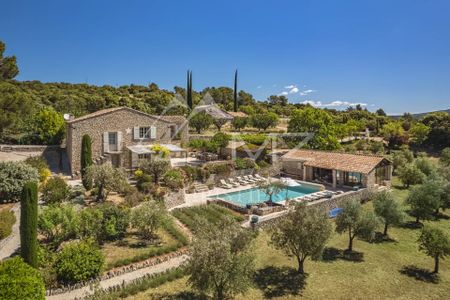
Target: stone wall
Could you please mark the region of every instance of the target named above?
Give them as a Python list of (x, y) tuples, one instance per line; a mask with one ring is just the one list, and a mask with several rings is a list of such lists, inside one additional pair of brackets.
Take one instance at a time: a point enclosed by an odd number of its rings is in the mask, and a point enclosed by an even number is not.
[[(123, 109), (81, 120), (67, 123), (67, 151), (72, 173), (74, 173), (80, 170), (81, 141), (83, 135), (88, 134), (92, 140), (92, 158), (95, 159), (105, 154), (103, 147), (103, 132), (122, 132), (122, 143), (120, 165), (126, 168), (130, 165), (130, 155), (129, 151), (126, 147), (131, 145), (144, 144), (179, 142), (179, 140), (171, 141), (171, 134), (170, 125), (175, 123), (166, 122), (149, 115), (134, 110)], [(133, 132), (133, 127), (146, 127), (151, 126), (156, 127), (156, 139), (148, 139), (140, 140), (135, 138)], [(184, 127), (181, 135), (182, 139), (187, 139), (187, 127)]]
[[(335, 208), (340, 207), (346, 202), (354, 200), (363, 202), (369, 200), (373, 194), (373, 191), (366, 189), (359, 189), (361, 190), (347, 192), (343, 194), (332, 196), (334, 197), (326, 199), (322, 199), (312, 202), (311, 202), (306, 205), (313, 207), (320, 207), (324, 209), (327, 213), (331, 210)], [(285, 214), (279, 214), (276, 218), (272, 218), (265, 220), (263, 219), (254, 225), (259, 228), (263, 228), (272, 226), (279, 222), (288, 212), (287, 210)]]

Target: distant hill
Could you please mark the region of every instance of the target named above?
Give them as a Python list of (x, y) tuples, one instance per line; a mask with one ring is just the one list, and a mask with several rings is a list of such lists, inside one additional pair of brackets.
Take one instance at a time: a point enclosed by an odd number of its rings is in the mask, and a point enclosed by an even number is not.
[[(412, 114), (413, 118), (415, 119), (419, 119), (430, 113), (439, 112), (448, 112), (446, 113), (450, 114), (450, 109), (446, 109), (448, 110), (443, 110), (435, 111), (431, 112), (419, 113)], [(398, 119), (402, 117), (402, 115), (390, 115), (389, 117), (394, 119)]]

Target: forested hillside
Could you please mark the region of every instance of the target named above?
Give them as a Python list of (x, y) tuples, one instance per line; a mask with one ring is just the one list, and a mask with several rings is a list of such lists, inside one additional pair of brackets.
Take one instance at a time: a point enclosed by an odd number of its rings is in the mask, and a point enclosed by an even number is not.
[[(170, 114), (187, 115), (190, 109), (186, 105), (186, 88), (176, 86), (172, 91), (159, 88), (157, 84), (151, 82), (148, 86), (130, 85), (117, 87), (109, 86), (97, 86), (86, 84), (56, 83), (44, 83), (37, 81), (20, 81), (14, 80), (19, 71), (15, 56), (4, 56), (5, 45), (0, 41), (0, 143), (43, 144), (58, 144), (64, 136), (64, 127), (63, 113), (69, 113), (75, 116), (81, 116), (101, 109), (119, 106), (127, 106), (151, 114)], [(397, 148), (404, 144), (432, 146), (439, 149), (450, 145), (450, 115), (445, 112), (431, 113), (417, 120), (409, 113), (395, 120), (387, 116), (382, 108), (373, 113), (358, 105), (342, 111), (331, 109), (322, 109), (302, 104), (291, 104), (284, 95), (271, 95), (266, 100), (258, 101), (249, 93), (240, 90), (237, 96), (237, 108), (249, 116), (246, 120), (240, 120), (232, 125), (237, 131), (247, 126), (265, 131), (277, 125), (280, 117), (289, 118), (287, 132), (312, 132), (316, 135), (309, 145), (311, 148), (334, 150), (342, 147), (338, 141), (369, 129), (372, 135), (382, 136), (391, 148)], [(191, 90), (193, 106), (206, 102), (214, 102), (226, 110), (234, 110), (234, 89), (229, 87), (207, 87), (200, 91)]]

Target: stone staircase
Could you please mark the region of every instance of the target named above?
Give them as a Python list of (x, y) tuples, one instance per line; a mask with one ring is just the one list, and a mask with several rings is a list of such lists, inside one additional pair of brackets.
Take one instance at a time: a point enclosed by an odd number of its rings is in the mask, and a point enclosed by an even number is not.
[(209, 189), (205, 184), (197, 183), (192, 184), (194, 185), (195, 192), (205, 192), (209, 190)]
[(101, 156), (94, 159), (93, 158), (93, 163), (99, 165), (100, 165), (108, 161), (110, 157), (110, 154), (106, 153), (102, 155)]
[[(94, 165), (100, 165), (108, 161), (110, 157), (110, 154), (106, 153), (96, 158), (92, 159)], [(81, 174), (79, 171), (76, 171), (76, 172), (72, 174), (72, 178), (76, 179), (80, 178)]]

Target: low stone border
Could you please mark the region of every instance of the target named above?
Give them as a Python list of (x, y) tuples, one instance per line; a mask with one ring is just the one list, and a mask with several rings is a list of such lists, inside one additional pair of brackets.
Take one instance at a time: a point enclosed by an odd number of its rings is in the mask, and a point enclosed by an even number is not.
[(105, 274), (101, 276), (85, 281), (79, 282), (71, 285), (63, 286), (59, 288), (47, 290), (46, 292), (46, 296), (58, 295), (64, 293), (98, 283), (103, 280), (109, 279), (117, 276), (137, 270), (142, 268), (154, 266), (167, 261), (173, 258), (188, 254), (188, 249), (186, 247), (159, 257), (154, 257), (143, 261), (128, 265), (117, 269), (113, 269), (109, 271)]
[(62, 148), (58, 145), (15, 145), (1, 144), (0, 147), (0, 151), (5, 152), (11, 152), (9, 151), (18, 152), (41, 152), (47, 150), (57, 150)]

